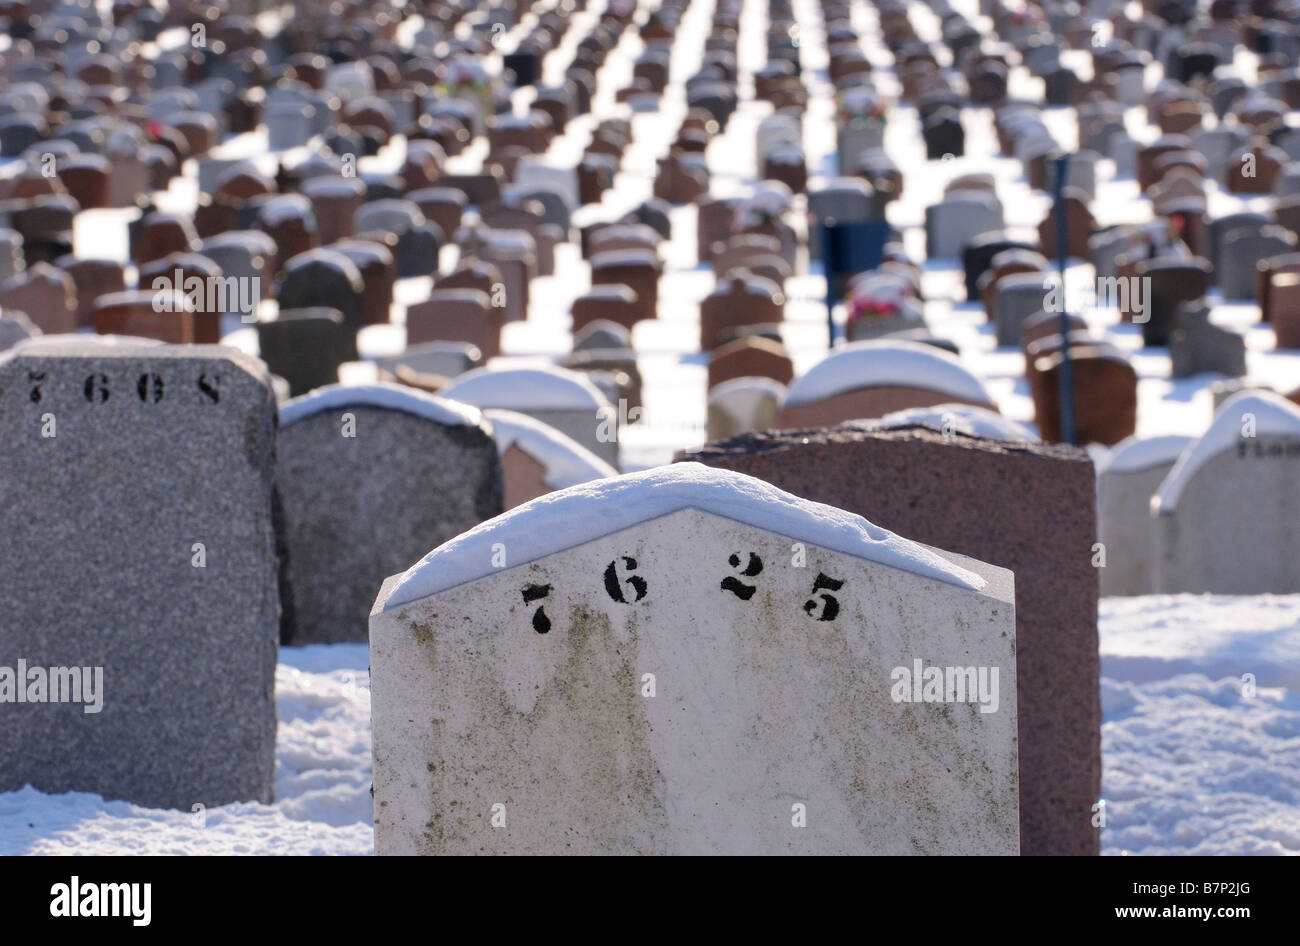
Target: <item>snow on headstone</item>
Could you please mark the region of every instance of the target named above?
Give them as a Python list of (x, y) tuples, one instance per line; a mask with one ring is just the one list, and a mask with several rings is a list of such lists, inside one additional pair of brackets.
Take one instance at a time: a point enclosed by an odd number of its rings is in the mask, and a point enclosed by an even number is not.
[(617, 474), (617, 470), (559, 431), (528, 416), (514, 411), (492, 409), (484, 412), (491, 425), (501, 458), (506, 509), (510, 509), (549, 492)]
[(0, 521), (3, 531), (0, 652), (0, 792), (31, 785), (44, 793), (89, 792), (146, 806), (183, 809), (242, 801), (272, 802), (276, 721), (274, 694), (279, 612), (272, 507), (275, 400), (264, 364), (219, 345), (175, 348), (129, 339), (66, 336), (25, 342), (0, 360), (0, 417), (6, 448), (0, 456)]
[(372, 612), (370, 633), (376, 853), (1018, 853), (1014, 605), (1011, 573), (911, 543), (841, 510), (807, 502), (745, 475), (679, 464), (578, 486), (540, 498), (460, 536), (385, 583)]
[(1102, 596), (1151, 594), (1154, 590), (1155, 524), (1150, 510), (1152, 498), (1180, 455), (1195, 438), (1179, 435), (1169, 435), (1142, 439), (1131, 438), (1115, 446), (1098, 470), (1098, 540), (1106, 551), (1106, 565), (1099, 571)]
[(1156, 593), (1206, 592), (1227, 594), (1300, 593), (1300, 407), (1271, 392), (1242, 392), (1224, 403), (1207, 432), (1183, 452), (1152, 500), (1156, 539)]
[(855, 342), (838, 348), (790, 385), (782, 413), (781, 426), (818, 426), (856, 419), (875, 418), (900, 410), (956, 402), (994, 409), (993, 401), (981, 382), (963, 366), (958, 358), (933, 346), (902, 340)]
[(368, 606), (385, 577), (410, 566), (431, 548), (503, 511), (500, 463), (491, 433), (478, 410), (400, 385), (379, 384), (356, 386), (326, 386), (282, 405), (277, 448), (276, 487), (281, 506), (283, 640), (286, 644), (365, 642)]
[(949, 435), (956, 433), (1011, 442), (1030, 443), (1038, 441), (1038, 437), (1022, 425), (991, 410), (961, 403), (949, 403), (923, 408), (912, 408), (890, 413), (878, 419), (852, 422), (869, 429), (895, 429), (912, 426), (923, 426)]
[(611, 405), (607, 397), (582, 373), (550, 365), (526, 368), (476, 369), (463, 374), (441, 392), (442, 396), (484, 409), (503, 409), (525, 414), (563, 433), (612, 466), (618, 466), (618, 427), (626, 418), (626, 408), (622, 412)]

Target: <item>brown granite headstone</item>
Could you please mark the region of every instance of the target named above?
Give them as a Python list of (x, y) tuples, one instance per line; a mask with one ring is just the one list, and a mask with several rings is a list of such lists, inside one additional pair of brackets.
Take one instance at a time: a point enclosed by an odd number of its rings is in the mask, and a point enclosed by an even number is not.
[(575, 336), (593, 322), (602, 320), (616, 323), (631, 331), (641, 317), (637, 294), (631, 287), (621, 284), (592, 285), (590, 290), (574, 299), (571, 310), (573, 322), (572, 331)]
[(753, 277), (744, 269), (732, 271), (727, 279), (718, 283), (714, 290), (700, 305), (700, 351), (708, 352), (720, 345), (728, 331), (744, 326), (777, 323), (783, 321), (784, 299), (782, 291), (773, 282)]
[(489, 295), (477, 289), (438, 289), (431, 292), (427, 300), (409, 307), (406, 314), (407, 346), (433, 341), (447, 341), (466, 342), (477, 346), (485, 359), (500, 355), (500, 336), (503, 320), (503, 308), (493, 308)]
[(636, 311), (638, 320), (657, 318), (659, 263), (655, 252), (651, 250), (620, 250), (596, 254), (591, 261), (591, 282), (593, 286), (613, 284), (629, 286), (636, 294)]
[(1272, 276), (1270, 290), (1270, 301), (1272, 321), (1276, 336), (1276, 349), (1300, 349), (1300, 273), (1279, 273)]
[(767, 377), (788, 386), (793, 377), (793, 365), (781, 343), (761, 336), (749, 336), (731, 341), (713, 351), (708, 364), (708, 386), (710, 390), (719, 384), (738, 377)]
[(56, 265), (71, 277), (75, 285), (77, 309), (77, 326), (86, 327), (92, 325), (92, 316), (96, 300), (102, 295), (124, 291), (126, 287), (124, 266), (114, 260), (100, 259), (77, 259), (73, 257), (62, 257), (56, 261)]
[(1094, 807), (1101, 795), (1099, 660), (1097, 630), (1098, 577), (1089, 557), (1096, 535), (1094, 467), (1084, 450), (1059, 444), (1016, 444), (916, 428), (873, 432), (845, 424), (839, 427), (757, 432), (677, 456), (758, 477), (800, 497), (842, 508), (907, 538), (1011, 569), (1015, 575), (1021, 850), (1024, 855), (1098, 855), (1100, 833), (1093, 827)]
[[(195, 338), (195, 316), (185, 296), (177, 292), (166, 293), (138, 290), (104, 295), (97, 300), (93, 314), (93, 322), (96, 332), (102, 335), (116, 335), (149, 338), (171, 344), (192, 344)], [(161, 300), (164, 296), (168, 297), (160, 312), (155, 306), (155, 300)]]
[(0, 309), (11, 309), (27, 313), (35, 325), (45, 334), (73, 333), (78, 328), (76, 285), (68, 273), (45, 262), (39, 262), (27, 269), (25, 273), (10, 281), (0, 294)]
[[(1072, 347), (1069, 352), (1072, 368), (1075, 439), (1080, 444), (1095, 443), (1112, 445), (1132, 435), (1136, 428), (1137, 398), (1137, 377), (1134, 368), (1123, 354), (1106, 346)], [(1035, 416), (1043, 441), (1060, 441), (1063, 437), (1060, 406), (1060, 367), (1063, 353), (1059, 351), (1035, 359), (1033, 386)]]
[(1290, 253), (1260, 260), (1257, 264), (1256, 290), (1261, 312), (1261, 322), (1272, 322), (1274, 313), (1272, 294), (1274, 276), (1285, 274), (1300, 274), (1300, 253)]

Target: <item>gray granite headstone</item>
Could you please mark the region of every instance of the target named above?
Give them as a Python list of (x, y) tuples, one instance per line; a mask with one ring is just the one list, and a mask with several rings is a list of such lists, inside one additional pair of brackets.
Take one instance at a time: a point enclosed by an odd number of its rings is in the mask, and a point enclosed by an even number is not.
[(1247, 372), (1245, 336), (1242, 332), (1211, 323), (1209, 309), (1198, 303), (1188, 303), (1180, 308), (1176, 324), (1169, 336), (1169, 352), (1171, 360), (1171, 373), (1173, 378), (1184, 378), (1203, 373), (1216, 373), (1231, 377), (1241, 377)]
[(100, 711), (82, 688), (79, 701), (0, 704), (0, 792), (31, 785), (49, 794), (80, 790), (151, 807), (184, 809), (243, 801), (272, 802), (276, 724), (274, 689), (280, 609), (272, 512), (275, 406), (268, 374), (259, 361), (220, 345), (173, 347), (122, 339), (32, 339), (0, 360), (0, 424), (7, 447), (0, 456), (0, 529), (7, 538), (0, 553), (0, 700), (6, 700), (6, 673), (26, 661), (30, 697), (33, 668), (78, 668), (63, 676), (62, 696), (78, 697), (74, 681), (91, 684)]
[(1225, 234), (1215, 271), (1224, 299), (1253, 300), (1257, 291), (1256, 280), (1256, 265), (1263, 259), (1296, 251), (1297, 242), (1294, 235), (1280, 226), (1266, 226), (1256, 231), (1230, 231)]
[(1246, 391), (1225, 401), (1207, 432), (1183, 453), (1151, 501), (1155, 522), (1155, 593), (1288, 594), (1300, 592), (1300, 421), (1300, 407), (1276, 394)]
[(1021, 273), (1006, 276), (997, 283), (993, 304), (997, 343), (999, 347), (1020, 346), (1022, 338), (1022, 329), (1026, 319), (1045, 309), (1053, 278), (1042, 273)]
[(500, 462), (490, 428), (476, 409), (399, 385), (381, 384), (351, 387), (327, 386), (281, 406), (276, 485), (281, 511), (280, 538), (283, 557), (281, 597), (285, 601), (282, 640), (287, 644), (366, 642), (367, 612), (384, 579), (413, 565), (432, 548), (504, 510)]
[(1105, 566), (1098, 569), (1102, 596), (1151, 594), (1154, 590), (1154, 562), (1155, 548), (1154, 525), (1150, 508), (1151, 499), (1181, 453), (1194, 438), (1178, 434), (1144, 439), (1132, 438), (1117, 444), (1098, 473), (1098, 540), (1105, 548)]
[(977, 191), (955, 191), (939, 203), (927, 208), (925, 225), (927, 257), (931, 259), (959, 257), (965, 246), (982, 233), (1000, 229), (1003, 225), (1002, 207), (994, 195)]

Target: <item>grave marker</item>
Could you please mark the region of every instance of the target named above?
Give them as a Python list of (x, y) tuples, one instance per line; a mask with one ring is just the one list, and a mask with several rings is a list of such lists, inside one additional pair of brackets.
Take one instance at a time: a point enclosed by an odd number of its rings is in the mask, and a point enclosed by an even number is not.
[(333, 384), (287, 402), (280, 408), (276, 486), (281, 508), (280, 540), (284, 550), (281, 596), (285, 604), (281, 638), (285, 644), (365, 642), (369, 601), (386, 576), (412, 565), (428, 549), (501, 512), (502, 505), (501, 471), (491, 433), (478, 410), (398, 385), (378, 384), (348, 387)]
[(0, 666), (91, 668), (101, 708), (87, 713), (87, 702), (35, 702), (5, 705), (0, 737), (0, 791), (15, 790), (29, 783), (42, 792), (84, 791), (151, 807), (179, 808), (273, 799), (276, 720), (274, 693), (279, 613), (272, 511), (275, 405), (267, 370), (254, 359), (219, 345), (173, 348), (138, 341), (75, 338), (29, 340), (0, 361), (0, 421), (9, 447), (0, 459), (0, 521), (8, 538), (2, 557), (4, 628), (0, 632)]
[[(681, 464), (568, 489), (513, 511), (433, 551), (411, 570), (386, 582), (371, 614), (376, 853), (1017, 853), (1014, 614), (1010, 573), (918, 546), (844, 512), (795, 498), (749, 477)], [(971, 668), (971, 691), (946, 691), (965, 705), (925, 703), (903, 679), (920, 667)], [(976, 676), (989, 684), (998, 670), (998, 706), (974, 696)], [(807, 563), (792, 567), (792, 541)]]

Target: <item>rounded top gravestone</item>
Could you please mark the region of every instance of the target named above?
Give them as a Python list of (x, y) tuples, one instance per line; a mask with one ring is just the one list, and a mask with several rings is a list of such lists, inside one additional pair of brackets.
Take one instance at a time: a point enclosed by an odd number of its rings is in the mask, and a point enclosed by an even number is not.
[(997, 409), (981, 382), (962, 366), (958, 358), (938, 348), (914, 342), (883, 340), (851, 343), (835, 351), (790, 385), (781, 424), (791, 426), (835, 423), (846, 420), (879, 417), (896, 410), (914, 407), (926, 407), (953, 401)]
[(490, 430), (477, 409), (399, 385), (328, 386), (289, 401), (280, 408), (276, 474), (282, 551), (281, 596), (285, 603), (281, 637), (286, 644), (362, 642), (366, 639), (365, 617), (376, 589), (385, 577), (415, 561), (431, 543), (441, 542), (502, 511), (501, 467)]

